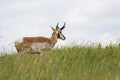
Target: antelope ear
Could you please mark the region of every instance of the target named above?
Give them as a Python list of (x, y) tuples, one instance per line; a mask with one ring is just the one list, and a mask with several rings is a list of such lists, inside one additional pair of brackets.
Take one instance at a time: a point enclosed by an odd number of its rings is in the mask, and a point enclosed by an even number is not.
[(53, 31), (55, 31), (55, 29), (51, 26), (50, 26)]

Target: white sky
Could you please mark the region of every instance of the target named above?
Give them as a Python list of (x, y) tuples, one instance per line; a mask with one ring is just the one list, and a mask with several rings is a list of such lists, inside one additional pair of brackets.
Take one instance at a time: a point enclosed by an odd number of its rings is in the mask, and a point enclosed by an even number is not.
[(66, 41), (58, 41), (57, 46), (62, 45), (70, 44), (76, 42), (82, 44), (82, 43), (86, 43), (89, 41), (93, 41), (91, 42), (98, 41), (104, 43), (104, 44), (112, 42), (115, 43), (115, 42), (120, 40), (120, 0), (11, 0), (0, 0), (0, 47), (7, 47), (14, 44), (11, 44), (16, 40), (17, 40), (25, 36), (43, 36), (50, 37), (52, 33), (52, 29), (51, 31), (50, 26), (51, 25), (55, 27), (58, 21), (61, 27), (65, 21), (66, 23), (66, 28), (63, 32), (63, 33), (66, 37)]

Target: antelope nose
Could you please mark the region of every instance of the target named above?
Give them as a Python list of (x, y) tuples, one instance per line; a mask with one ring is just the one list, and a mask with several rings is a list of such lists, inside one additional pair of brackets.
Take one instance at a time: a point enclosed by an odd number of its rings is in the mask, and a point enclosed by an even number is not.
[(66, 38), (67, 37), (63, 36), (62, 40), (65, 40)]

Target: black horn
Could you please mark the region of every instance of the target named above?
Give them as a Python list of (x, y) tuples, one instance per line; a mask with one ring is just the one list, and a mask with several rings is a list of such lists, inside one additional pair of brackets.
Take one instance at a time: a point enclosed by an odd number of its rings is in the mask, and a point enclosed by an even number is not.
[(59, 27), (59, 23), (57, 23), (56, 28), (57, 30)]
[(56, 26), (60, 25), (59, 24), (58, 21)]
[(66, 23), (65, 21), (64, 24), (62, 28), (61, 29), (62, 31), (65, 27)]

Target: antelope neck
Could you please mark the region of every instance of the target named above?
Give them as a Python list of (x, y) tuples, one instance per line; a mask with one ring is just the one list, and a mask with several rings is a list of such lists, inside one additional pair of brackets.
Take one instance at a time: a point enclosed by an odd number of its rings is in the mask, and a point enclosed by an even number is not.
[(55, 33), (54, 31), (51, 37), (51, 39), (52, 45), (51, 43), (52, 47), (54, 47), (54, 46), (57, 42), (58, 39), (56, 31)]

